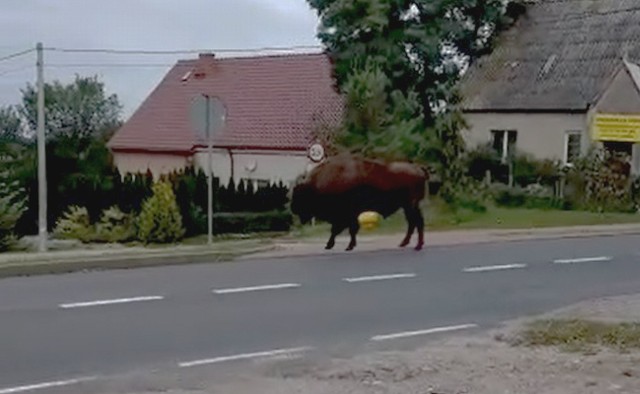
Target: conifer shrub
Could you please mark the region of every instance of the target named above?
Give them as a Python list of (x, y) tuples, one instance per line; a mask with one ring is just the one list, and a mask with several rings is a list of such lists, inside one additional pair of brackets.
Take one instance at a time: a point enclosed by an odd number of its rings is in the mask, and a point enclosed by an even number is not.
[(138, 219), (138, 236), (139, 240), (147, 244), (152, 243), (171, 243), (179, 241), (184, 237), (185, 233), (182, 222), (182, 216), (180, 212), (172, 186), (169, 182), (158, 182), (153, 185), (152, 189), (153, 193), (151, 197), (144, 201), (141, 212)]
[(131, 214), (127, 214), (123, 212), (116, 205), (104, 210), (99, 221), (96, 226), (96, 233), (95, 240), (99, 242), (114, 243), (127, 242), (132, 240), (135, 238), (136, 234), (134, 222)]
[(0, 252), (5, 251), (11, 247), (16, 242), (15, 230), (17, 223), (26, 209), (25, 203), (25, 199), (20, 197), (17, 192), (8, 192), (9, 188), (6, 183), (0, 182)]
[(90, 218), (87, 208), (73, 205), (69, 207), (57, 221), (53, 231), (55, 237), (62, 239), (70, 239), (79, 240), (83, 242), (91, 242), (95, 234), (91, 225)]

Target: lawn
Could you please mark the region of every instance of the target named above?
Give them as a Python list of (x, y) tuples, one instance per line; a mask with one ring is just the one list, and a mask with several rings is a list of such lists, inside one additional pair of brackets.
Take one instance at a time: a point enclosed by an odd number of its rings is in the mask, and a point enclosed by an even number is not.
[[(519, 229), (552, 227), (636, 223), (640, 223), (640, 214), (608, 213), (604, 214), (582, 211), (544, 210), (512, 208), (491, 207), (483, 213), (463, 209), (453, 212), (447, 209), (441, 204), (433, 202), (423, 208), (427, 229), (433, 231), (440, 231), (470, 229)], [(405, 231), (406, 223), (403, 213), (400, 211), (394, 215), (381, 222), (379, 227), (372, 231), (363, 231), (368, 233), (383, 234), (395, 233)], [(313, 226), (298, 227), (293, 231), (294, 235), (304, 238), (308, 237), (325, 236), (329, 230), (329, 225), (325, 223), (320, 223)]]

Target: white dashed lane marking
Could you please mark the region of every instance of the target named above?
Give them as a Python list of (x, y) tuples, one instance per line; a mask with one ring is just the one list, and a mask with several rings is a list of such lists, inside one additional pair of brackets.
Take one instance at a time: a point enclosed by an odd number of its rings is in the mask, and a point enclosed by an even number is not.
[(485, 266), (471, 267), (463, 269), (463, 272), (473, 273), (475, 272), (479, 272), (496, 271), (503, 270), (520, 269), (528, 267), (526, 264), (509, 264), (507, 265), (501, 265)]
[(578, 263), (601, 262), (607, 262), (612, 260), (614, 258), (607, 256), (601, 256), (597, 257), (574, 258), (570, 259), (557, 259), (553, 261), (553, 263), (558, 264), (574, 264)]
[(417, 276), (415, 273), (401, 273), (399, 274), (391, 274), (385, 275), (367, 276), (359, 277), (343, 278), (343, 281), (350, 283), (387, 280), (402, 279), (413, 278)]
[(370, 340), (373, 341), (379, 341), (395, 339), (411, 337), (416, 336), (427, 335), (439, 333), (443, 333), (462, 330), (469, 329), (477, 327), (477, 324), (465, 324), (461, 325), (440, 327), (422, 330), (414, 331), (401, 332), (397, 333), (373, 336)]
[(178, 364), (180, 368), (192, 367), (226, 362), (260, 358), (273, 357), (287, 355), (293, 355), (312, 350), (312, 347), (297, 347), (299, 348), (280, 349), (260, 352), (241, 354), (211, 358), (186, 362), (182, 362)]
[(284, 284), (264, 285), (260, 286), (244, 287), (234, 288), (218, 289), (214, 289), (212, 293), (219, 294), (227, 294), (238, 293), (260, 291), (285, 289), (298, 288), (302, 285), (295, 283), (282, 283)]
[(165, 298), (162, 296), (145, 296), (141, 297), (125, 298), (117, 299), (95, 300), (96, 301), (81, 302), (60, 304), (59, 307), (63, 309), (67, 309), (87, 307), (100, 306), (131, 303), (138, 302), (143, 302), (163, 300)]
[(47, 382), (29, 385), (12, 387), (10, 388), (0, 389), (0, 394), (10, 394), (26, 392), (46, 389), (67, 386), (78, 384), (84, 382), (85, 382), (97, 379), (94, 377), (88, 377), (84, 378), (80, 378), (68, 380)]

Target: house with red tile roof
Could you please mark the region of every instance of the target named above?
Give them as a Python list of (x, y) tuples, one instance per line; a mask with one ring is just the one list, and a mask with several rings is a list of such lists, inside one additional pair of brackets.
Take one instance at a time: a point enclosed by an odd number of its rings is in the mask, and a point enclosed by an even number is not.
[(243, 179), (258, 182), (290, 182), (314, 164), (307, 153), (314, 140), (315, 132), (324, 127), (337, 125), (342, 115), (343, 101), (334, 84), (330, 60), (325, 53), (307, 53), (227, 58), (218, 58), (213, 54), (202, 54), (196, 59), (179, 61), (108, 143), (113, 155), (115, 164), (122, 174), (151, 171), (155, 177), (191, 166), (207, 169), (207, 142), (192, 121), (191, 104), (196, 97), (205, 94), (220, 98), (226, 109), (226, 119), (223, 129), (213, 137), (213, 169), (215, 177), (225, 184), (232, 178), (237, 182)]

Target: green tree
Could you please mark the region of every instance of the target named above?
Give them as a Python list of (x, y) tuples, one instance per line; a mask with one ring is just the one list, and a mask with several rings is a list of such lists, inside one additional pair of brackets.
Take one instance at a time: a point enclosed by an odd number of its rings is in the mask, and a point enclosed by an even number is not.
[(493, 0), (306, 0), (316, 10), (321, 20), (318, 36), (325, 45), (334, 62), (334, 75), (337, 85), (347, 98), (345, 122), (337, 136), (345, 146), (378, 155), (382, 150), (393, 155), (439, 162), (447, 169), (463, 149), (458, 133), (464, 122), (457, 108), (459, 100), (455, 87), (464, 69), (480, 56), (490, 51), (497, 32), (508, 26), (522, 11), (519, 1)]
[(0, 172), (0, 252), (5, 251), (15, 242), (15, 229), (17, 224), (25, 209), (25, 200), (22, 192), (16, 183), (11, 181), (11, 177), (7, 170)]
[(360, 69), (369, 62), (379, 65), (390, 81), (389, 89), (415, 93), (420, 101), (423, 120), (427, 126), (433, 125), (435, 114), (442, 102), (448, 103), (452, 98), (450, 92), (464, 67), (491, 48), (495, 33), (509, 25), (520, 9), (504, 0), (307, 0), (322, 19), (318, 35), (335, 61), (335, 76), (339, 87), (347, 81), (354, 70)]
[(138, 228), (139, 239), (145, 243), (169, 243), (178, 241), (183, 238), (185, 231), (182, 224), (182, 218), (173, 189), (169, 182), (156, 182), (153, 187), (153, 195), (143, 203), (142, 210), (139, 217)]
[[(45, 84), (45, 105), (47, 148), (49, 225), (53, 224), (70, 205), (86, 206), (92, 220), (96, 220), (102, 211), (114, 203), (107, 197), (113, 194), (118, 175), (111, 162), (111, 156), (106, 144), (111, 135), (121, 125), (120, 115), (122, 107), (116, 95), (108, 95), (102, 82), (96, 77), (77, 77), (73, 82), (66, 84), (56, 81)], [(37, 88), (29, 84), (22, 91), (22, 102), (13, 113), (23, 120), (27, 131), (21, 145), (22, 168), (20, 179), (29, 196), (28, 211), (21, 220), (20, 228), (22, 233), (34, 233), (37, 229), (37, 178), (35, 136), (37, 121)]]
[[(72, 83), (64, 84), (58, 81), (45, 84), (45, 97), (46, 135), (49, 140), (70, 142), (70, 141), (87, 143), (95, 139), (104, 139), (121, 125), (120, 115), (123, 108), (115, 94), (110, 95), (106, 93), (104, 84), (98, 80), (98, 76), (86, 77), (77, 76)], [(35, 132), (37, 125), (37, 88), (29, 83), (26, 88), (21, 91), (23, 96), (20, 112), (27, 122), (31, 131)], [(81, 155), (82, 151), (76, 153)]]
[(22, 123), (18, 111), (15, 107), (9, 106), (0, 107), (0, 147), (4, 147), (7, 143), (16, 143), (21, 141), (22, 137)]

